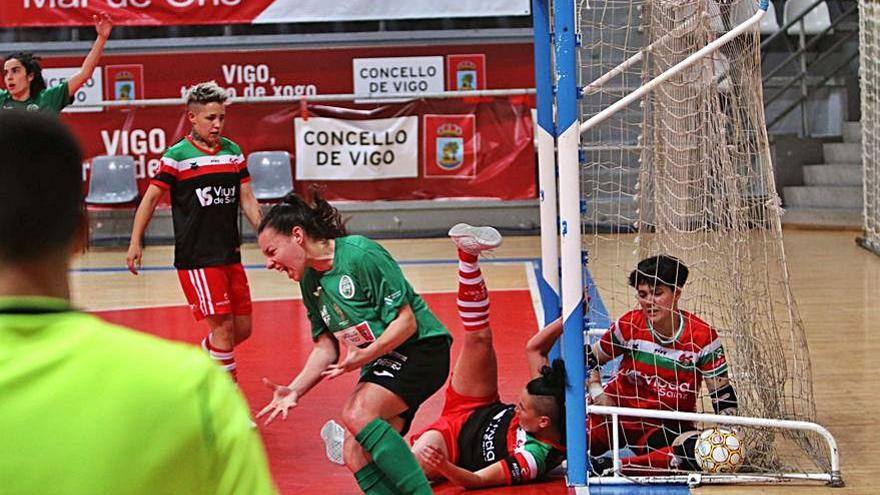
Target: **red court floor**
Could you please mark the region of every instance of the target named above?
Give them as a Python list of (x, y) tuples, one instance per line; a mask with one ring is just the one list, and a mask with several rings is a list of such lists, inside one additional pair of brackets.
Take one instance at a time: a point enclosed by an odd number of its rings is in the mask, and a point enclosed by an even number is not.
[[(353, 372), (335, 380), (322, 382), (308, 394), (286, 420), (260, 427), (274, 477), (282, 493), (289, 494), (319, 493), (323, 495), (360, 493), (351, 475), (344, 467), (330, 463), (325, 457), (319, 429), (328, 419), (337, 418), (345, 399), (356, 383), (357, 373)], [(263, 376), (279, 383), (287, 383), (299, 371), (311, 349), (309, 325), (304, 308), (299, 300), (255, 302), (253, 336), (237, 349), (239, 383), (254, 413), (271, 399), (271, 392), (260, 382)], [(530, 294), (527, 290), (491, 291), (492, 327), (500, 371), (500, 391), (503, 400), (514, 401), (529, 375), (523, 353), (524, 345), (537, 328)], [(104, 319), (163, 337), (197, 344), (208, 329), (204, 323), (195, 323), (185, 306), (98, 312)], [(458, 319), (455, 293), (425, 294), (426, 302), (456, 337), (462, 332)], [(558, 480), (522, 487), (475, 491), (468, 493), (567, 494), (563, 481)], [(442, 406), (442, 389), (420, 409), (413, 425), (414, 432), (436, 418)], [(464, 491), (447, 483), (435, 487), (435, 493), (452, 494)], [(453, 345), (453, 364), (460, 343)]]

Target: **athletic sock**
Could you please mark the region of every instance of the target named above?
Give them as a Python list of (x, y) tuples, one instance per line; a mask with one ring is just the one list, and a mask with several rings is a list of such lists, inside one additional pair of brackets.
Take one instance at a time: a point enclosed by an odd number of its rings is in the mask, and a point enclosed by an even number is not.
[(476, 331), (485, 329), (489, 327), (489, 295), (478, 262), (478, 255), (458, 249), (459, 265), (458, 311), (465, 331)]
[(373, 461), (358, 471), (354, 474), (358, 485), (366, 495), (398, 495), (397, 487), (389, 480)]
[(378, 418), (370, 422), (356, 435), (356, 439), (363, 448), (371, 455), (373, 462), (389, 481), (395, 485), (400, 493), (406, 494), (429, 495), (433, 494), (427, 479), (405, 441), (386, 421)]
[(226, 350), (218, 349), (213, 343), (211, 337), (211, 333), (202, 340), (201, 345), (204, 350), (208, 352), (209, 356), (228, 372), (233, 380), (237, 382), (237, 375), (234, 349)]

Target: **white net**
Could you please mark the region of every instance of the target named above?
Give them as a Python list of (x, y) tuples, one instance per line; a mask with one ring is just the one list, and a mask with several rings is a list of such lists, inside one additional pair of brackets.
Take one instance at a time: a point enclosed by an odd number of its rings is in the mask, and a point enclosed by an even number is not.
[(880, 162), (880, 6), (875, 2), (860, 0), (859, 4), (860, 18), (860, 26), (859, 33), (862, 129), (864, 206), (864, 237), (860, 240), (860, 244), (880, 255), (880, 170), (878, 166)]
[[(584, 242), (589, 258), (589, 270), (601, 300), (592, 300), (590, 321), (600, 328), (636, 306), (635, 294), (625, 280), (640, 258), (663, 253), (678, 257), (690, 268), (690, 277), (682, 295), (681, 308), (696, 314), (715, 329), (723, 341), (739, 401), (738, 415), (780, 419), (815, 420), (811, 368), (804, 332), (789, 286), (780, 222), (779, 200), (774, 184), (763, 110), (758, 32), (754, 30), (739, 36), (720, 50), (659, 86), (639, 103), (630, 106), (582, 135), (582, 192), (586, 210), (583, 216)], [(581, 86), (587, 86), (651, 44), (641, 60), (614, 77), (588, 89), (581, 100), (580, 117), (584, 121), (750, 17), (758, 8), (752, 0), (583, 0), (578, 9), (582, 46), (579, 50)], [(828, 471), (828, 453), (818, 438), (805, 433), (784, 432), (770, 428), (742, 428), (747, 456), (743, 471), (764, 473)], [(713, 412), (704, 384), (697, 405), (698, 412)], [(647, 449), (627, 437), (627, 447), (638, 455)]]

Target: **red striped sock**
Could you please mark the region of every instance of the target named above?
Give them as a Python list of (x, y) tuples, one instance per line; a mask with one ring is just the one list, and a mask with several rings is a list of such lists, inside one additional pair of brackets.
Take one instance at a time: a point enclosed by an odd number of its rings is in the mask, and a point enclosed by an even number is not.
[(222, 350), (213, 345), (211, 338), (211, 333), (201, 341), (201, 346), (209, 355), (215, 361), (228, 372), (233, 380), (237, 382), (237, 376), (234, 349), (230, 350)]
[(459, 314), (465, 331), (476, 331), (485, 329), (489, 327), (489, 296), (478, 262), (478, 256), (458, 249), (459, 263), (459, 275), (458, 306)]

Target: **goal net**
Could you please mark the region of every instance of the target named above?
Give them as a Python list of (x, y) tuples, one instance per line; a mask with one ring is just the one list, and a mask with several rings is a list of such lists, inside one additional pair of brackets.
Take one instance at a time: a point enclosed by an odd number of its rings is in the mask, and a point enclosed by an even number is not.
[(880, 162), (880, 57), (880, 6), (875, 2), (861, 0), (859, 4), (860, 18), (859, 34), (862, 128), (864, 207), (864, 236), (858, 240), (862, 246), (880, 255), (880, 170), (878, 166)]
[[(762, 96), (759, 34), (756, 29), (744, 33), (717, 51), (655, 88), (646, 96), (581, 135), (584, 250), (588, 253), (591, 284), (599, 296), (592, 299), (588, 322), (597, 332), (636, 305), (635, 291), (627, 285), (627, 276), (641, 258), (663, 253), (680, 258), (691, 270), (679, 307), (699, 316), (716, 330), (722, 339), (739, 403), (738, 415), (763, 418), (814, 421), (815, 417), (810, 360), (803, 326), (790, 290), (780, 222), (781, 211), (769, 155)], [(582, 123), (752, 16), (758, 10), (753, 0), (582, 0), (576, 4), (581, 41), (579, 52), (580, 86), (584, 88), (579, 110)], [(820, 438), (811, 433), (753, 426), (739, 428), (745, 442), (746, 460), (740, 471), (773, 475), (788, 472), (829, 472), (829, 452)], [(704, 384), (699, 392), (698, 412), (714, 413)], [(620, 443), (636, 453), (652, 449), (628, 437)]]

